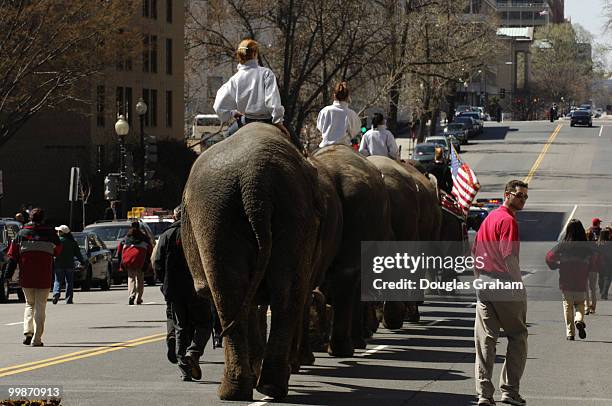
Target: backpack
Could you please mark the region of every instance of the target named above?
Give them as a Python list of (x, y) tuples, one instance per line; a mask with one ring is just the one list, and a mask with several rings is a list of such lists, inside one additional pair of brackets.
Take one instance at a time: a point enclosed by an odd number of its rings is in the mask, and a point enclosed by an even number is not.
[(147, 255), (147, 243), (143, 241), (137, 243), (133, 243), (125, 242), (123, 247), (121, 259), (121, 265), (123, 269), (142, 269), (146, 263)]

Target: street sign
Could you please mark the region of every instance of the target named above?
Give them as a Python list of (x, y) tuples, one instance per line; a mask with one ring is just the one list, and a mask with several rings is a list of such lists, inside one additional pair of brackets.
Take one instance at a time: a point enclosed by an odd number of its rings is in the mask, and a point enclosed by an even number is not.
[(80, 167), (71, 167), (70, 177), (69, 196), (69, 201), (73, 202), (79, 200), (79, 195), (80, 173)]

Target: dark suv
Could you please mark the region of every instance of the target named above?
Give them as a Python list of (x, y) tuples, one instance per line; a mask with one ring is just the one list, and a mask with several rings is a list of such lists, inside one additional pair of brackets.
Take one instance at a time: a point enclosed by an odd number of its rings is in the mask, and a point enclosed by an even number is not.
[[(93, 232), (102, 240), (112, 255), (112, 276), (113, 284), (120, 284), (127, 280), (127, 273), (119, 271), (119, 263), (117, 255), (117, 250), (119, 243), (127, 234), (132, 222), (131, 220), (116, 220), (112, 221), (97, 221), (96, 223), (88, 225), (84, 228), (83, 232)], [(141, 230), (148, 236), (154, 248), (155, 244), (155, 237), (148, 225), (140, 219), (139, 221)], [(155, 276), (151, 265), (144, 273), (145, 282), (149, 285), (155, 285)]]
[(592, 127), (593, 126), (592, 121), (592, 116), (589, 110), (577, 110), (572, 113), (570, 125), (572, 127), (579, 124), (582, 125), (586, 125), (590, 127)]

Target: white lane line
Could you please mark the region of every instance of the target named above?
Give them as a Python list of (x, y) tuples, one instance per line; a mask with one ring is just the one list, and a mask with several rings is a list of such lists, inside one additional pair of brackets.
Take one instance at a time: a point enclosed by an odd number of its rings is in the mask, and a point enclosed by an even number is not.
[(599, 135), (597, 136), (601, 137), (602, 135), (603, 130), (604, 126), (602, 124), (600, 127)]
[(430, 326), (446, 321), (445, 319), (441, 319), (437, 320), (431, 321), (425, 324), (426, 325)]
[(378, 345), (378, 346), (372, 349), (366, 351), (362, 353), (354, 355), (357, 357), (362, 357), (373, 354), (389, 346), (387, 345)]
[(249, 404), (248, 406), (262, 406), (266, 405), (271, 401), (274, 399), (267, 396), (260, 401)]
[(569, 217), (567, 221), (561, 230), (558, 236), (557, 241), (560, 241), (564, 232), (566, 229), (570, 221), (572, 220), (575, 213), (578, 207), (577, 203), (575, 206), (574, 204), (574, 208)]
[(7, 326), (11, 326), (16, 325), (23, 324), (23, 321), (18, 322), (5, 324)]
[(585, 401), (596, 402), (606, 402), (606, 404), (610, 404), (612, 402), (612, 398), (598, 398), (576, 397), (554, 396), (527, 395), (525, 397), (528, 399), (554, 400), (566, 400), (577, 401), (583, 404)]

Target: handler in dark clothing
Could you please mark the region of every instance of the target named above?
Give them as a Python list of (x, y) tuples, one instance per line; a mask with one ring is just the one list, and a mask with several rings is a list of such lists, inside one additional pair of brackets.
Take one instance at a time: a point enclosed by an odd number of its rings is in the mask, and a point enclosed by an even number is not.
[(153, 260), (154, 268), (157, 278), (163, 282), (161, 289), (167, 302), (172, 308), (176, 341), (176, 353), (181, 374), (183, 381), (199, 380), (202, 376), (199, 361), (212, 330), (212, 321), (210, 304), (208, 300), (197, 295), (194, 286), (194, 282), (185, 259), (181, 241), (180, 228), (181, 207), (179, 205), (174, 211), (175, 222), (160, 236), (156, 253)]

